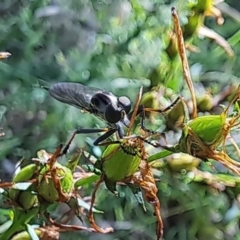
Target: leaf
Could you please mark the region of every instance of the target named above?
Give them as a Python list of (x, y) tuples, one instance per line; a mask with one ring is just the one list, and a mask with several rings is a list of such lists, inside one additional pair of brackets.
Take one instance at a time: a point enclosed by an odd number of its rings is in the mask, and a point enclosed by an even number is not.
[(23, 191), (28, 189), (32, 184), (31, 182), (18, 182), (20, 183), (15, 183), (12, 187), (13, 189), (22, 190)]
[(92, 184), (92, 183), (97, 181), (97, 179), (98, 181), (100, 177), (101, 176), (97, 175), (94, 174), (90, 176), (85, 178), (82, 178), (76, 181), (74, 186), (76, 187), (74, 188), (77, 188), (81, 186), (86, 185)]
[(27, 224), (26, 223), (27, 231), (29, 234), (32, 240), (39, 240), (39, 238), (36, 233), (34, 229), (31, 225)]
[[(82, 199), (81, 198), (77, 198), (77, 200), (79, 207), (83, 207), (85, 209), (89, 210), (90, 209), (90, 205), (87, 203)], [(98, 210), (95, 208), (93, 208), (93, 212), (98, 213), (103, 213), (103, 211)]]
[(202, 36), (207, 37), (215, 41), (218, 45), (222, 47), (230, 57), (234, 57), (234, 52), (229, 43), (220, 35), (215, 31), (205, 26), (201, 26), (200, 28), (199, 26), (198, 33), (200, 35), (204, 35)]
[(9, 220), (7, 221), (0, 226), (0, 234), (1, 234), (8, 230), (11, 225), (12, 225), (13, 221), (11, 220)]
[(96, 174), (97, 175), (101, 175), (102, 172), (99, 168), (102, 166), (100, 165), (101, 163), (102, 162), (98, 161), (94, 164), (95, 165), (89, 164), (85, 165), (87, 164), (82, 165), (83, 169), (85, 169), (91, 172)]
[(163, 158), (168, 156), (174, 153), (168, 150), (164, 150), (162, 151), (152, 155), (148, 158), (148, 162), (149, 162)]
[(146, 213), (147, 210), (146, 209), (145, 203), (143, 198), (143, 194), (142, 193), (141, 188), (133, 184), (127, 183), (128, 186), (131, 190), (136, 198), (138, 202)]

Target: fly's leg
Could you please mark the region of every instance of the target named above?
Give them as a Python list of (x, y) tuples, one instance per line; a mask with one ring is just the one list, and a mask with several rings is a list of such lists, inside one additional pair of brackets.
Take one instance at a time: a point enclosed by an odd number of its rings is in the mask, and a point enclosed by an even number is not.
[(116, 129), (110, 129), (106, 128), (100, 129), (83, 129), (79, 128), (73, 133), (70, 139), (67, 143), (62, 152), (64, 154), (66, 154), (73, 140), (77, 134), (83, 134), (96, 133), (105, 132), (104, 134), (95, 140), (93, 144), (97, 146), (102, 144), (100, 143), (108, 138), (118, 130)]
[(150, 108), (144, 108), (143, 106), (139, 106), (139, 109), (138, 114), (140, 114), (141, 118), (141, 129), (146, 132), (150, 134), (151, 135), (156, 133), (159, 134), (165, 139), (165, 134), (153, 131), (145, 127), (145, 112), (157, 112), (163, 114), (164, 114), (170, 110), (173, 109), (174, 106), (181, 101), (183, 101), (181, 97), (178, 97), (173, 103), (164, 109), (163, 110)]
[[(124, 136), (119, 140), (111, 141), (100, 142), (96, 145), (99, 146), (108, 146), (112, 144), (120, 144), (121, 148), (122, 146), (123, 151), (125, 151), (124, 146), (123, 148), (121, 143), (122, 143), (121, 139), (139, 139), (144, 142), (156, 148), (160, 146), (159, 144), (147, 139), (148, 138), (150, 137), (150, 136), (144, 137), (137, 135), (136, 135), (132, 134), (134, 135)], [(160, 136), (164, 138), (165, 140), (165, 134), (163, 133), (157, 132), (153, 132), (151, 135), (152, 138), (153, 135), (158, 136)]]
[(101, 143), (112, 135), (118, 130), (116, 129), (108, 129), (108, 131), (106, 132), (101, 136), (94, 141), (93, 144), (97, 146), (101, 146)]

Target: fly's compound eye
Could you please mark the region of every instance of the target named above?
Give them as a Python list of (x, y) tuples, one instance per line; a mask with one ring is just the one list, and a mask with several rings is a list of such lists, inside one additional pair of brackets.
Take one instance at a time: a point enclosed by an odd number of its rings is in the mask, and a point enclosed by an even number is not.
[(125, 96), (122, 96), (118, 98), (119, 105), (123, 108), (126, 114), (128, 114), (130, 112), (131, 108), (131, 104), (130, 99)]
[(105, 113), (105, 118), (107, 122), (112, 123), (116, 123), (122, 119), (123, 113), (125, 111), (118, 109), (120, 108), (115, 107), (111, 104), (107, 106)]

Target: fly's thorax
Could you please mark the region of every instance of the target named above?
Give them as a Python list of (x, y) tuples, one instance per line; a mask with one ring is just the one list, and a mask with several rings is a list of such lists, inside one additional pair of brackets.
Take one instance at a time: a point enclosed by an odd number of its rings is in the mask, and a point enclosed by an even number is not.
[(131, 103), (129, 99), (126, 97), (119, 97), (119, 98), (115, 96), (111, 93), (105, 92), (99, 92), (95, 94), (94, 94), (91, 99), (91, 107), (95, 113), (96, 114), (102, 115), (103, 119), (110, 123), (116, 123), (119, 121), (123, 120), (126, 116), (126, 114), (130, 111), (131, 107)]
[(110, 104), (114, 106), (117, 106), (117, 97), (109, 93), (110, 94), (107, 94), (103, 92), (97, 92), (97, 93), (93, 95), (91, 99), (91, 103), (92, 107), (96, 109), (97, 111), (101, 113), (105, 113), (107, 108)]

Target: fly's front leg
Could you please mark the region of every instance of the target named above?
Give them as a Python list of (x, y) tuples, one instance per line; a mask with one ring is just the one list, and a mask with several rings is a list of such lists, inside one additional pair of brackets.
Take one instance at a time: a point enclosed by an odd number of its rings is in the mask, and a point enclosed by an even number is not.
[(157, 112), (163, 114), (164, 114), (170, 110), (172, 110), (175, 106), (175, 105), (181, 101), (181, 102), (183, 101), (182, 97), (178, 96), (180, 97), (176, 97), (178, 98), (167, 107), (165, 109), (161, 109), (147, 108), (143, 108), (143, 112)]
[[(151, 129), (146, 128), (145, 123), (145, 112), (157, 112), (163, 114), (164, 114), (170, 110), (180, 101), (182, 101), (181, 97), (178, 97), (173, 103), (164, 109), (163, 110), (159, 109), (149, 108), (144, 108), (144, 106), (142, 105), (139, 106), (137, 113), (137, 115), (140, 115), (141, 119), (141, 129), (146, 132), (150, 135), (155, 135), (155, 134), (159, 135), (165, 139), (166, 142), (166, 138), (164, 133), (162, 133), (150, 130)], [(130, 118), (132, 114), (132, 111), (129, 115)]]
[(103, 135), (96, 139), (93, 143), (95, 146), (99, 146), (104, 145), (103, 141), (110, 137), (112, 135), (118, 130), (116, 129), (108, 129), (108, 131), (103, 134)]
[(116, 129), (111, 129), (107, 128), (99, 129), (86, 129), (78, 128), (72, 135), (71, 137), (64, 148), (62, 152), (64, 154), (66, 154), (73, 140), (77, 134), (86, 134), (97, 133), (106, 132), (92, 143), (97, 146), (102, 144), (100, 143), (108, 138), (118, 130)]
[[(94, 141), (94, 145), (101, 146), (107, 146), (113, 144), (119, 144), (121, 143), (120, 139), (121, 139), (125, 138), (123, 127), (120, 125), (116, 125), (116, 128), (111, 129), (107, 132)], [(119, 140), (112, 141), (103, 141), (105, 140), (115, 133), (116, 131), (117, 133), (117, 139)]]

